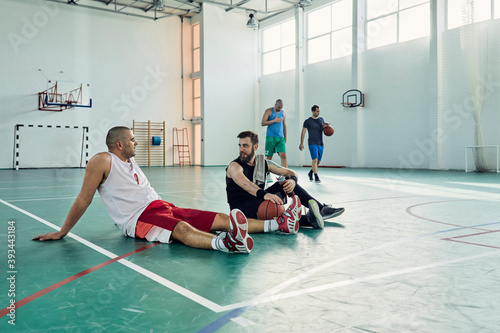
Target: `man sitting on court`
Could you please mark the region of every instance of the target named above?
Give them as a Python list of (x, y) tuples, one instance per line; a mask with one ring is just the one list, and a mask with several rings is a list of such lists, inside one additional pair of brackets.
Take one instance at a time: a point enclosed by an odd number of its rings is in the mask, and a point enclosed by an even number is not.
[[(227, 199), (231, 209), (239, 209), (248, 217), (257, 218), (258, 210), (262, 202), (266, 200), (282, 205), (288, 194), (295, 194), (300, 200), (301, 204), (308, 208), (308, 213), (300, 218), (300, 226), (310, 226), (321, 229), (324, 227), (324, 220), (338, 216), (344, 212), (344, 208), (335, 208), (320, 203), (298, 184), (297, 173), (291, 169), (285, 168), (271, 161), (265, 159), (263, 155), (256, 155), (259, 141), (257, 134), (251, 131), (244, 131), (239, 134), (239, 157), (232, 161), (226, 170), (226, 187)], [(264, 191), (265, 180), (269, 172), (287, 177), (283, 184), (276, 182)], [(278, 222), (271, 221), (271, 225)]]
[[(96, 190), (98, 190), (110, 216), (123, 233), (127, 236), (168, 243), (178, 241), (190, 247), (236, 253), (250, 253), (253, 247), (253, 240), (247, 233), (264, 232), (264, 221), (249, 219), (239, 210), (232, 210), (229, 216), (225, 214), (201, 210), (180, 208), (168, 202), (162, 200), (152, 187), (146, 177), (133, 158), (137, 144), (130, 128), (118, 126), (109, 130), (106, 140), (109, 152), (101, 152), (92, 157), (87, 166), (81, 191), (72, 206), (60, 231), (38, 236), (32, 239), (43, 241), (61, 239), (66, 236), (82, 216), (91, 203)], [(298, 221), (298, 206), (292, 206), (282, 215), (291, 224)], [(210, 233), (214, 231), (223, 231), (217, 235)], [(268, 231), (278, 231), (278, 227)]]

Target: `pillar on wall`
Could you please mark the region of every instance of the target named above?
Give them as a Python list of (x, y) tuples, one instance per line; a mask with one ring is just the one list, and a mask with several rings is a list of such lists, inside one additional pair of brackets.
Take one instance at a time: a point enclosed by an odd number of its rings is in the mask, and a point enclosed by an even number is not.
[[(295, 94), (296, 97), (295, 104), (298, 110), (299, 119), (307, 119), (305, 112), (307, 108), (304, 101), (304, 81), (303, 70), (305, 62), (304, 45), (303, 46), (304, 36), (304, 11), (303, 7), (296, 7), (295, 11), (296, 45), (296, 62)], [(305, 164), (305, 154), (299, 154), (299, 165), (302, 166)], [(300, 133), (302, 128), (302, 122), (299, 120), (297, 127), (293, 132)]]

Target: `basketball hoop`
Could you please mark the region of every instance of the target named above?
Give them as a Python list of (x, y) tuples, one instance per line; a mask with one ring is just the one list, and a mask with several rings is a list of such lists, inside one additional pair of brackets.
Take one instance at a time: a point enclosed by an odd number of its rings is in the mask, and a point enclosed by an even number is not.
[(54, 81), (48, 80), (47, 90), (39, 93), (39, 101), (38, 109), (44, 111), (62, 111), (67, 109), (76, 107), (91, 108), (92, 106), (92, 100), (90, 97), (90, 85), (86, 84), (67, 81)]
[(342, 100), (341, 105), (346, 109), (360, 107), (364, 107), (364, 95), (360, 90), (356, 89), (351, 89), (347, 91), (342, 95)]

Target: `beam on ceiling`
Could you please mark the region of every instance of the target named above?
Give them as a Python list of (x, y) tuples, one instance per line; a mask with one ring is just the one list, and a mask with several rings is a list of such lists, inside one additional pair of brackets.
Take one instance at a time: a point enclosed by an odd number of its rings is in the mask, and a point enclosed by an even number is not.
[(120, 11), (127, 8), (132, 5), (136, 3), (137, 2), (139, 1), (137, 0), (135, 1), (134, 1), (127, 5), (122, 7), (123, 8), (121, 8), (115, 11)]
[[(197, 0), (198, 3), (208, 3), (221, 6), (226, 8), (227, 9), (231, 8), (232, 9), (236, 9), (244, 11), (250, 11), (261, 14), (266, 15), (272, 14), (275, 13), (279, 13), (290, 10), (295, 8), (295, 6), (288, 8), (284, 10), (283, 9), (272, 11), (263, 11), (257, 10), (253, 8), (246, 7), (228, 4), (212, 0)], [(178, 1), (180, 0), (175, 0)]]
[[(159, 17), (155, 17), (137, 14), (126, 12), (119, 11), (111, 9), (102, 8), (88, 5), (81, 4), (77, 4), (79, 5), (73, 7), (83, 8), (102, 11), (107, 12), (119, 14), (129, 16), (148, 19), (152, 20), (156, 20), (173, 16), (179, 15), (182, 13), (171, 14), (167, 14)], [(68, 5), (66, 1), (67, 0), (44, 0), (47, 1), (52, 2), (64, 5)], [(179, 10), (185, 13), (191, 12), (189, 11), (191, 10), (178, 9)]]
[[(250, 1), (252, 0), (244, 0), (242, 1), (241, 1), (235, 4), (233, 5), (235, 6), (239, 7), (240, 6), (245, 4)], [(228, 12), (234, 9), (235, 8), (229, 8), (224, 11)], [(233, 4), (231, 0), (231, 4), (232, 6)]]

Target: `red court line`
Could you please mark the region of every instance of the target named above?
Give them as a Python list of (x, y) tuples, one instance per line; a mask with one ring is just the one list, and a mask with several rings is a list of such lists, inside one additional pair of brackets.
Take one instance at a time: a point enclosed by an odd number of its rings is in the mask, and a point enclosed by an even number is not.
[(470, 234), (458, 236), (448, 238), (444, 238), (441, 240), (451, 241), (455, 242), (460, 243), (471, 245), (481, 246), (491, 248), (500, 249), (500, 247), (493, 246), (479, 243), (475, 243), (457, 240), (455, 239), (468, 237), (481, 235), (488, 234), (498, 232), (500, 232), (500, 230), (491, 230), (493, 231), (489, 231), (480, 233)]
[(480, 233), (470, 234), (458, 236), (447, 238), (447, 240), (449, 239), (453, 239), (469, 237), (474, 236), (488, 234), (498, 232), (500, 232), (500, 230), (491, 230), (493, 231), (488, 231)]
[[(56, 289), (79, 278), (84, 276), (95, 271), (112, 263), (136, 253), (140, 252), (157, 245), (162, 244), (159, 242), (153, 243), (143, 247), (122, 255), (97, 265), (67, 278), (41, 290), (15, 303), (15, 308), (16, 310), (26, 304)], [(6, 308), (0, 310), (0, 318), (6, 315), (11, 311), (7, 306)]]
[(473, 245), (485, 247), (497, 249), (500, 249), (500, 247), (492, 246), (484, 244), (476, 243), (461, 241), (450, 238), (445, 238), (441, 240), (443, 240), (456, 242), (471, 245)]

